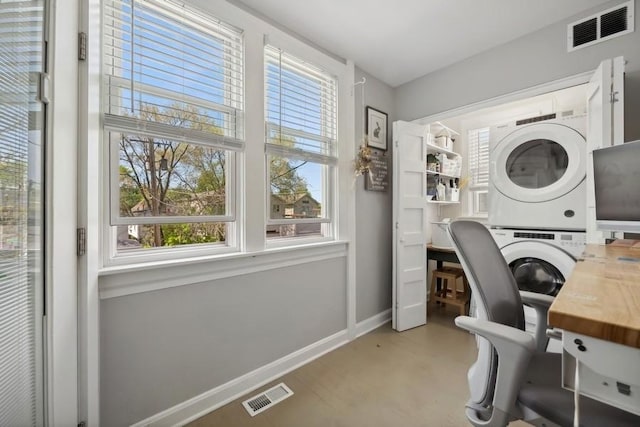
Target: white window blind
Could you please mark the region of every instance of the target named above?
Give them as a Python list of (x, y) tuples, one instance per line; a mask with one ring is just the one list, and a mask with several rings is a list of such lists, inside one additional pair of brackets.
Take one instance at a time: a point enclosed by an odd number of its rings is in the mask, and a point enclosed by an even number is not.
[(176, 0), (104, 0), (103, 5), (103, 91), (104, 141), (108, 146), (110, 243), (120, 253), (159, 247), (208, 243), (224, 246), (235, 239), (229, 233), (235, 220), (237, 183), (235, 177), (237, 152), (244, 150), (244, 54), (242, 30)]
[(317, 67), (271, 46), (265, 46), (265, 80), (266, 94), (265, 99), (267, 152), (274, 154), (332, 165), (337, 164), (337, 79), (333, 76)]
[(468, 158), (469, 164), (470, 184), (471, 188), (487, 187), (489, 180), (489, 140), (490, 132), (489, 128), (481, 128), (468, 131), (468, 141), (469, 153)]
[(242, 31), (180, 3), (170, 0), (106, 0), (103, 7), (104, 29), (103, 47), (104, 53), (104, 97), (105, 127), (122, 130), (143, 131), (147, 134), (200, 143), (237, 150), (242, 149), (243, 133), (243, 44)]
[(40, 304), (42, 285), (40, 255), (42, 251), (42, 212), (41, 193), (42, 164), (41, 160), (43, 109), (37, 98), (37, 83), (40, 72), (44, 71), (43, 54), (44, 0), (0, 2), (0, 240), (0, 426), (28, 426), (43, 425), (43, 406), (41, 362), (42, 339), (40, 325), (42, 321)]

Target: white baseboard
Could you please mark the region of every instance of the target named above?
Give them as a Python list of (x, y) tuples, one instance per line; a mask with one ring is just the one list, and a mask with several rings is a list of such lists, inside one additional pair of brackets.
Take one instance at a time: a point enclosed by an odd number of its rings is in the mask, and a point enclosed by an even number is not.
[[(164, 427), (182, 426), (268, 383), (297, 368), (306, 364), (331, 351), (349, 342), (347, 330), (343, 330), (273, 362), (170, 408), (136, 423), (131, 427), (141, 427), (145, 426)], [(389, 309), (361, 322), (356, 325), (356, 336), (361, 336), (389, 321), (391, 317), (391, 310)]]
[(377, 328), (390, 321), (391, 321), (392, 310), (390, 309), (385, 310), (385, 311), (371, 317), (363, 321), (356, 324), (356, 337), (359, 337)]

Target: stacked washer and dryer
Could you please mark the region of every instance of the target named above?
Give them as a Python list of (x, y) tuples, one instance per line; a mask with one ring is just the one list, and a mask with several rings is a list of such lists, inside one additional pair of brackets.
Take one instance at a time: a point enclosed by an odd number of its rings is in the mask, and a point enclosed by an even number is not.
[[(585, 135), (586, 115), (575, 115), (571, 111), (524, 119), (508, 125), (491, 128), (490, 133), (490, 174), (488, 198), (489, 223), (494, 237), (512, 271), (520, 289), (555, 296), (573, 269), (577, 259), (584, 250), (586, 239), (586, 159), (587, 155)], [(537, 315), (531, 308), (525, 307), (526, 330), (534, 330)]]

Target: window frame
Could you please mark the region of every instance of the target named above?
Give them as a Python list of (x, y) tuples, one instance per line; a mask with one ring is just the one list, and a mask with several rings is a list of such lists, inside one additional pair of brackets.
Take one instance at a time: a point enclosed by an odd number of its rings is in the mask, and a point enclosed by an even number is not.
[[(223, 97), (231, 102), (230, 106), (197, 98), (159, 86), (152, 85), (136, 80), (131, 80), (112, 74), (109, 62), (113, 58), (105, 51), (113, 48), (101, 38), (100, 67), (100, 133), (103, 171), (107, 172), (108, 179), (103, 180), (102, 213), (103, 266), (133, 265), (176, 258), (186, 258), (195, 256), (218, 255), (236, 252), (240, 249), (241, 226), (238, 222), (238, 214), (242, 208), (241, 186), (245, 144), (245, 77), (245, 32), (231, 23), (225, 22), (212, 12), (195, 8), (190, 5), (183, 5), (187, 13), (196, 13), (201, 17), (225, 28), (234, 28), (239, 45), (240, 61), (238, 65), (236, 57), (229, 57), (233, 64), (227, 65), (229, 73), (222, 73), (225, 79), (236, 79), (233, 85), (224, 84), (224, 89), (230, 91)], [(119, 137), (113, 138), (112, 134), (154, 137), (225, 151), (225, 215), (177, 216), (158, 216), (129, 217), (120, 215), (119, 186)], [(154, 96), (184, 105), (191, 105), (219, 112), (223, 115), (224, 133), (231, 131), (231, 135), (222, 135), (130, 117), (109, 113), (113, 87), (119, 87), (124, 84), (128, 86), (134, 85), (136, 92), (140, 91), (147, 96)], [(221, 242), (197, 243), (172, 246), (167, 245), (149, 248), (119, 249), (117, 242), (118, 226), (131, 225), (153, 225), (186, 224), (191, 223), (225, 223), (225, 240)], [(108, 5), (101, 3), (101, 31), (107, 31), (107, 22), (113, 22), (114, 18), (105, 12)], [(234, 128), (228, 126), (229, 116), (233, 116)], [(169, 2), (167, 7), (179, 7), (178, 3)], [(240, 87), (241, 93), (233, 92)], [(217, 34), (210, 33), (211, 37), (215, 38)], [(209, 66), (216, 66), (210, 61)]]
[[(101, 144), (89, 144), (89, 157), (99, 162), (99, 172), (89, 184), (99, 191), (98, 198), (89, 204), (99, 210), (93, 230), (99, 247), (98, 271), (101, 276), (124, 273), (129, 274), (151, 268), (163, 270), (173, 265), (218, 261), (209, 265), (216, 270), (232, 259), (246, 260), (246, 267), (250, 268), (250, 261), (255, 254), (280, 253), (280, 251), (299, 250), (300, 259), (309, 256), (322, 247), (340, 248), (350, 240), (355, 211), (351, 169), (352, 149), (347, 143), (336, 146), (336, 154), (343, 160), (330, 168), (333, 190), (327, 197), (326, 204), (332, 216), (332, 223), (322, 223), (324, 237), (300, 237), (284, 239), (268, 238), (265, 232), (268, 205), (265, 188), (266, 183), (264, 134), (264, 44), (269, 43), (322, 68), (337, 78), (337, 140), (347, 141), (354, 131), (354, 113), (350, 88), (354, 81), (355, 69), (353, 62), (334, 56), (290, 35), (235, 6), (226, 3), (206, 4), (198, 4), (196, 9), (242, 31), (244, 58), (242, 71), (244, 94), (243, 102), (244, 150), (236, 153), (235, 179), (237, 195), (235, 202), (236, 221), (227, 225), (226, 244), (201, 244), (154, 248), (141, 251), (131, 249), (118, 253), (115, 248), (116, 232), (109, 225), (109, 184), (102, 177), (109, 169), (108, 149), (102, 141), (105, 132), (102, 97), (96, 96), (97, 101), (87, 100), (93, 107), (95, 119), (88, 119), (88, 138)], [(93, 66), (88, 85), (90, 91), (100, 96), (104, 90), (102, 79), (102, 59)], [(93, 52), (99, 52), (102, 47), (99, 36)], [(97, 33), (102, 34), (102, 25), (98, 25)], [(103, 3), (96, 3), (99, 10)]]
[[(480, 199), (483, 194), (487, 197), (486, 204), (488, 204), (488, 197), (490, 165), (490, 148), (491, 128), (486, 125), (481, 127), (474, 127), (467, 130), (467, 144), (468, 148), (467, 157), (467, 168), (470, 178), (468, 196), (469, 203), (468, 212), (470, 216), (484, 218), (488, 217), (488, 205), (486, 211), (479, 211)], [(474, 139), (478, 140), (475, 144), (480, 145), (480, 133), (486, 132), (486, 150), (482, 150), (487, 154), (481, 156), (478, 154), (471, 156), (472, 142), (472, 133), (478, 134)], [(479, 175), (483, 174), (487, 177), (486, 182), (474, 183), (474, 175)], [(483, 160), (486, 165), (486, 170), (478, 171), (481, 167)]]
[[(264, 62), (264, 121), (265, 131), (264, 135), (265, 155), (265, 198), (266, 202), (265, 217), (265, 240), (267, 248), (301, 245), (317, 242), (335, 240), (337, 232), (336, 222), (337, 212), (335, 201), (337, 197), (338, 187), (339, 136), (340, 118), (338, 109), (339, 101), (339, 77), (308, 60), (302, 56), (265, 39), (263, 54)], [(308, 66), (314, 73), (323, 74), (325, 78), (331, 78), (333, 91), (331, 95), (333, 99), (331, 123), (334, 127), (335, 135), (334, 139), (323, 134), (314, 134), (284, 126), (280, 123), (273, 123), (268, 120), (268, 62), (267, 58), (269, 50), (278, 52), (282, 55), (286, 55), (290, 61), (295, 62), (294, 66), (284, 68), (281, 62), (279, 67), (293, 73), (299, 73), (295, 66), (301, 67)], [(311, 218), (273, 218), (271, 177), (269, 168), (271, 156), (277, 156), (296, 161), (303, 161), (317, 165), (323, 168), (322, 177), (322, 216)], [(276, 133), (295, 136), (308, 137), (319, 142), (324, 140), (324, 144), (320, 143), (320, 153), (295, 147), (287, 147), (274, 143), (269, 143), (269, 136), (272, 129)], [(293, 225), (298, 224), (320, 224), (320, 235), (306, 236), (284, 236), (266, 237), (266, 229), (270, 226)], [(326, 116), (332, 110), (325, 110), (329, 104), (326, 100), (321, 98), (320, 103), (322, 117)]]
[(176, 224), (187, 223), (220, 222), (236, 222), (236, 206), (237, 192), (234, 178), (236, 167), (236, 152), (219, 148), (218, 146), (199, 142), (193, 143), (186, 141), (175, 141), (214, 149), (225, 152), (225, 163), (227, 167), (225, 174), (225, 209), (226, 215), (158, 216), (127, 217), (120, 214), (119, 168), (120, 164), (119, 147), (118, 139), (109, 134), (114, 133), (139, 136), (159, 137), (166, 138), (167, 136), (154, 135), (148, 132), (129, 131), (126, 129), (109, 127), (105, 126), (103, 138), (109, 146), (109, 178), (110, 184), (109, 195), (110, 215), (110, 226), (127, 225)]

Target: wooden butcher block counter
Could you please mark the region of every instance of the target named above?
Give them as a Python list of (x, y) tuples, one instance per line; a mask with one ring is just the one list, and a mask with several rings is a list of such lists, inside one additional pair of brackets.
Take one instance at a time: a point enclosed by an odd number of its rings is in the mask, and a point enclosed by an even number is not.
[(609, 245), (587, 245), (582, 257), (578, 261), (573, 272), (566, 282), (557, 296), (548, 313), (549, 326), (640, 349), (640, 241), (628, 240), (619, 240)]

